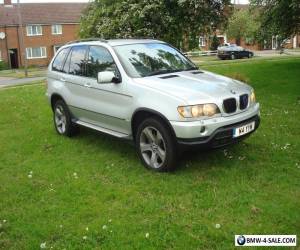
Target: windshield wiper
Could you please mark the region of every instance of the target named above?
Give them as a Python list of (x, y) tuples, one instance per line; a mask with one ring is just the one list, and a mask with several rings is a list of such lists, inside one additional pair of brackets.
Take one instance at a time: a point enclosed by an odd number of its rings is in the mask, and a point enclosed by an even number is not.
[(173, 70), (167, 69), (169, 70), (161, 70), (153, 72), (145, 76), (151, 76), (163, 74), (170, 73), (179, 72), (184, 70), (180, 69)]
[(190, 68), (183, 70), (185, 71), (196, 70), (200, 69), (198, 67), (194, 66), (195, 67), (190, 67)]

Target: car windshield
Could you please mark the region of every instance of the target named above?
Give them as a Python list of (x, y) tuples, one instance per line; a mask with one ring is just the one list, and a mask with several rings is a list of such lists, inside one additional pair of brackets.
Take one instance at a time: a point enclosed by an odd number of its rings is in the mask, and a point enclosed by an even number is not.
[(172, 47), (166, 44), (160, 43), (143, 43), (141, 44), (135, 44), (115, 46), (114, 48), (125, 70), (129, 76), (134, 77), (144, 77), (168, 73), (190, 70), (197, 69), (197, 67), (188, 59), (178, 51)]

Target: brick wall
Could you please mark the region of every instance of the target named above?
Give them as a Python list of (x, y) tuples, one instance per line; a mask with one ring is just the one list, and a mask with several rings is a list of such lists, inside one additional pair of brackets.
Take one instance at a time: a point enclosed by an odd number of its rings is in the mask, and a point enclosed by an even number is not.
[(1, 39), (0, 42), (0, 47), (2, 58), (3, 61), (8, 62), (8, 52), (7, 47), (10, 48), (17, 48), (19, 52), (18, 35), (16, 27), (11, 27), (3, 28), (5, 27), (0, 27), (0, 32), (4, 32), (6, 35), (5, 39)]
[[(54, 54), (54, 46), (59, 46), (64, 44), (70, 41), (78, 39), (79, 24), (62, 24), (62, 35), (53, 35), (51, 29), (51, 25), (43, 25), (43, 35), (39, 36), (27, 36), (26, 31), (26, 27), (23, 28), (24, 34), (23, 33), (24, 45), (25, 48), (33, 47), (46, 47), (47, 58), (31, 59), (27, 59), (27, 65), (47, 66), (51, 60)], [(18, 33), (18, 28), (14, 26), (5, 28), (0, 26), (0, 32), (6, 32), (6, 38), (0, 41), (0, 48), (3, 60), (8, 62), (8, 55), (6, 45), (6, 41), (9, 49), (18, 49), (18, 56), (19, 66), (23, 66), (24, 59), (20, 52), (19, 40)], [(7, 41), (4, 40), (7, 39)]]

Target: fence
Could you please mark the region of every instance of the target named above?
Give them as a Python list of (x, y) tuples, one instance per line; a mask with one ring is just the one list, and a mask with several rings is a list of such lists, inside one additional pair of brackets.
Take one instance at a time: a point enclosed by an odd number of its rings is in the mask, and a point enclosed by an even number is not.
[(215, 51), (194, 51), (194, 52), (192, 51), (184, 53), (186, 56), (191, 57), (206, 56), (213, 56), (217, 55), (217, 50), (213, 50)]

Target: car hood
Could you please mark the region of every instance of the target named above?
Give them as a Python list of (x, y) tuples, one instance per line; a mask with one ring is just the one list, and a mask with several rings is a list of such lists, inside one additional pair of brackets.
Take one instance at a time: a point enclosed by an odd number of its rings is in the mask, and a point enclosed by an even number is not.
[(215, 103), (216, 99), (221, 100), (238, 95), (248, 93), (248, 95), (252, 88), (243, 83), (233, 79), (219, 75), (206, 71), (185, 71), (141, 78), (135, 78), (134, 81), (139, 84), (161, 91), (179, 98), (183, 100), (189, 105), (211, 102)]

